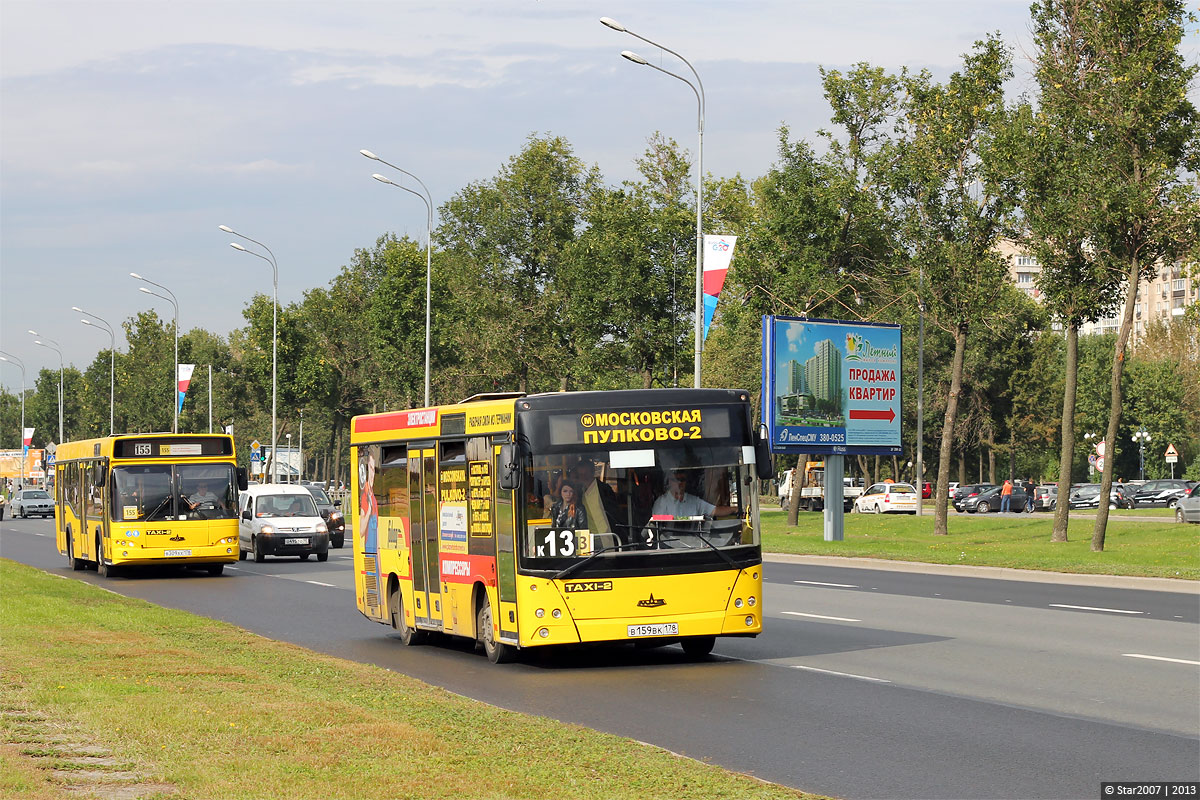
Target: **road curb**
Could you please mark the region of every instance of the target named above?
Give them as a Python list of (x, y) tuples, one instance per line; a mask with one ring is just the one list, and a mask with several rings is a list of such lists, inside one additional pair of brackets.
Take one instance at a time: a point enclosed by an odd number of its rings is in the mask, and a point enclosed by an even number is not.
[(763, 557), (766, 562), (789, 563), (942, 575), (1003, 580), (1173, 592), (1200, 596), (1200, 581), (1164, 578), (1065, 573), (1023, 569), (966, 565), (952, 565), (877, 559), (872, 558), (764, 553)]

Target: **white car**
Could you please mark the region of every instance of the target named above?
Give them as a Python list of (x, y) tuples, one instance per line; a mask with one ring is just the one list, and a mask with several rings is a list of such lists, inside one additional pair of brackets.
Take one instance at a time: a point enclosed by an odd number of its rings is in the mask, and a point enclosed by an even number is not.
[(305, 561), (315, 552), (318, 562), (328, 561), (329, 536), (326, 523), (319, 513), (312, 495), (305, 487), (291, 484), (264, 484), (250, 487), (239, 493), (239, 561), (249, 556), (261, 564), (265, 555), (284, 556), (294, 555)]
[(953, 500), (955, 493), (959, 486), (959, 482), (950, 482), (948, 485), (948, 499)]
[(911, 485), (903, 483), (877, 483), (869, 487), (864, 494), (857, 499), (850, 511), (860, 513), (903, 513), (916, 514), (918, 498), (917, 490)]

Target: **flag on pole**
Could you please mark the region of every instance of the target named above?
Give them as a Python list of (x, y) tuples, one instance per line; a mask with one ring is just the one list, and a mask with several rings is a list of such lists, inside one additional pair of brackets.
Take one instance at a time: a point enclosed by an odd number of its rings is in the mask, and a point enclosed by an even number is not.
[(703, 283), (703, 294), (704, 318), (703, 337), (706, 339), (715, 311), (719, 295), (723, 287), (738, 236), (704, 235)]
[(35, 429), (33, 427), (23, 428), (23, 433), (22, 442), (23, 446), (22, 459), (26, 456), (31, 446), (33, 434)]
[(177, 384), (178, 392), (178, 411), (182, 410), (184, 400), (195, 366), (194, 364), (178, 364)]

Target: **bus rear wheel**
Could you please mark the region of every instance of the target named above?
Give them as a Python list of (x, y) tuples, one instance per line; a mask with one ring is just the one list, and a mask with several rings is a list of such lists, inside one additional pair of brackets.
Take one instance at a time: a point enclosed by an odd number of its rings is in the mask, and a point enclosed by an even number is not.
[(400, 642), (406, 646), (421, 644), (424, 638), (423, 633), (409, 626), (405, 620), (403, 610), (403, 600), (398, 586), (393, 586), (389, 596), (388, 605), (391, 625), (399, 634)]
[(516, 650), (513, 646), (502, 643), (495, 639), (490, 601), (485, 596), (477, 614), (477, 635), (486, 655), (491, 663), (505, 663), (513, 660)]
[(682, 639), (681, 644), (683, 650), (685, 654), (692, 658), (701, 658), (710, 654), (715, 644), (715, 636), (694, 636)]

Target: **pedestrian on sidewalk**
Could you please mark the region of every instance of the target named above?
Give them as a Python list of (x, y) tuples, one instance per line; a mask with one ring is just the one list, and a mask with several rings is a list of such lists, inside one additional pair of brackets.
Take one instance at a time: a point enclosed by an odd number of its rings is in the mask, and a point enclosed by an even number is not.
[(1011, 511), (1011, 501), (1013, 490), (1013, 485), (1010, 479), (1006, 479), (1001, 490), (1001, 512), (1007, 512)]

